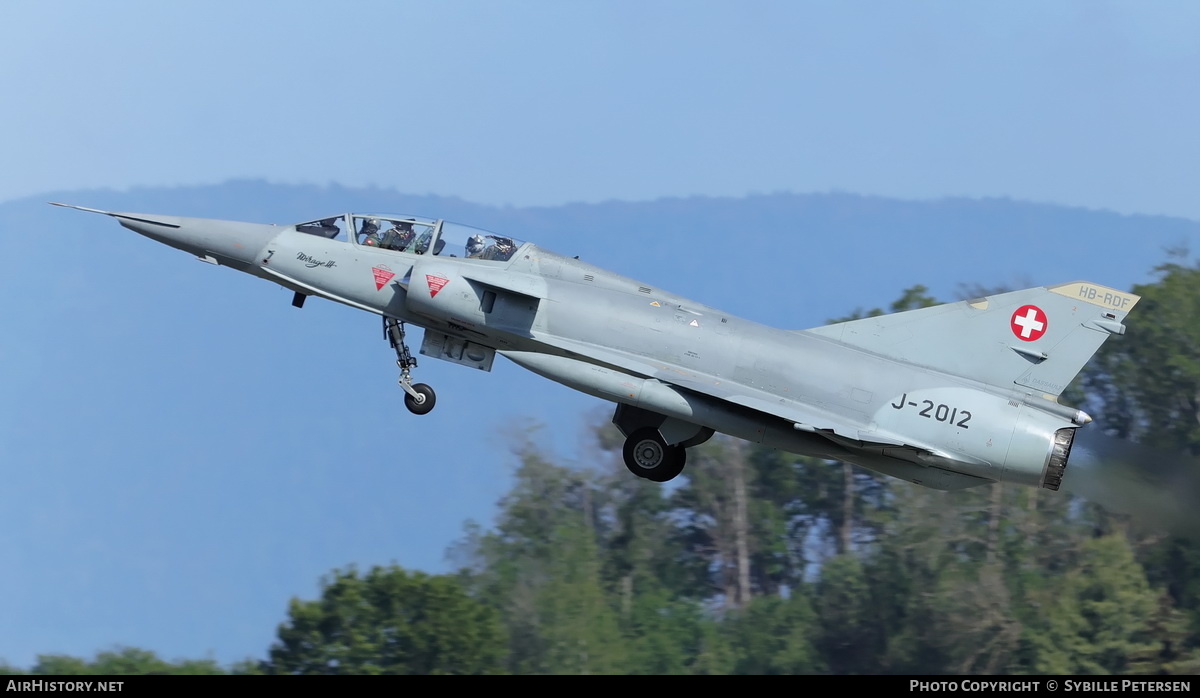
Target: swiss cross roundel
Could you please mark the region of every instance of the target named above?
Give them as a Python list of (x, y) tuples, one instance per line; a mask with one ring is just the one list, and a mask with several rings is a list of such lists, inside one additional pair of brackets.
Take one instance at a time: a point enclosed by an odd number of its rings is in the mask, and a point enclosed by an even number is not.
[(1015, 311), (1010, 320), (1010, 326), (1013, 333), (1020, 339), (1024, 341), (1035, 341), (1044, 335), (1048, 327), (1048, 319), (1046, 313), (1038, 307), (1033, 305), (1024, 305)]

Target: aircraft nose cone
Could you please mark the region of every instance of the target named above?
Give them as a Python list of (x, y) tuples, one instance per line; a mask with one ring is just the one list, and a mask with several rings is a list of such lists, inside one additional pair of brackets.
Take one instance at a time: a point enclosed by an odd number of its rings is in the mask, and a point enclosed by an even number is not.
[(219, 262), (233, 266), (254, 265), (259, 253), (269, 240), (280, 232), (280, 227), (271, 225), (222, 220), (139, 214), (113, 213), (121, 225), (142, 235), (201, 257), (215, 258)]

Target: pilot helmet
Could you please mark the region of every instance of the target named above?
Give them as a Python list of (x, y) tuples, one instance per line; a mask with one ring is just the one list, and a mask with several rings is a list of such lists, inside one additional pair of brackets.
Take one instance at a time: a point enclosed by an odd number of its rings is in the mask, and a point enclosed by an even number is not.
[(467, 240), (466, 249), (469, 255), (475, 255), (481, 253), (485, 247), (485, 243), (483, 237), (479, 235), (473, 235)]

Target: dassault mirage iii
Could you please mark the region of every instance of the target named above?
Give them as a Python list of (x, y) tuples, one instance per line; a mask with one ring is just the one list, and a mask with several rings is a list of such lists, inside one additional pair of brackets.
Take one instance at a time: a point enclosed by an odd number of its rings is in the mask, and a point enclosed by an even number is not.
[(413, 414), (427, 414), (436, 404), (433, 388), (412, 381), (417, 362), (406, 341), (407, 325), (424, 328), (419, 354), (488, 372), (497, 354), (543, 377), (616, 404), (613, 422), (624, 436), (623, 458), (633, 475), (662, 483), (683, 472), (687, 451), (719, 432), (790, 452), (855, 463), (878, 472), (935, 489), (958, 489), (1002, 481), (1057, 491), (1063, 479), (1076, 429), (1092, 421), (1086, 413), (1058, 402), (1062, 392), (1109, 336), (1124, 334), (1123, 319), (1140, 298), (1090, 282), (1063, 283), (802, 330), (771, 328), (511, 237), (441, 220), (409, 216), (345, 214), (287, 226), (99, 210), (55, 204), (111, 216), (126, 228), (215, 264), (252, 274), (292, 290), (294, 307), (314, 295), (381, 316), (385, 336), (396, 353), (405, 405)]

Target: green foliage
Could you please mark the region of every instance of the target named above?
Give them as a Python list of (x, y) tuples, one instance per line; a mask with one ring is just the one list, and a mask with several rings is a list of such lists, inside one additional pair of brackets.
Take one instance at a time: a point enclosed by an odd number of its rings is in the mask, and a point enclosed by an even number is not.
[(1133, 292), (1143, 297), (1125, 322), (1129, 329), (1122, 341), (1110, 343), (1099, 357), (1098, 365), (1088, 373), (1088, 387), (1096, 396), (1105, 425), (1122, 437), (1149, 442), (1167, 451), (1187, 451), (1200, 456), (1200, 321), (1200, 267), (1169, 263), (1158, 268), (1161, 279), (1156, 283), (1135, 286)]
[(591, 674), (620, 673), (626, 661), (626, 653), (619, 632), (617, 615), (602, 587), (599, 574), (600, 562), (592, 533), (579, 522), (550, 532), (550, 536), (560, 547), (541, 570), (545, 575), (544, 583), (537, 587), (534, 606), (544, 649), (543, 668), (551, 674)]
[(175, 662), (168, 662), (158, 657), (154, 652), (130, 647), (124, 647), (109, 651), (100, 652), (90, 661), (80, 658), (63, 655), (40, 655), (29, 673), (37, 675), (81, 676), (85, 675), (118, 676), (160, 674), (185, 675), (209, 675), (226, 673), (212, 660), (182, 660)]
[(802, 589), (785, 599), (777, 596), (760, 596), (725, 620), (725, 632), (729, 635), (736, 650), (734, 673), (760, 675), (822, 673), (825, 669), (825, 661), (815, 645), (820, 630), (815, 613)]
[(1147, 573), (1150, 579), (1162, 587), (1177, 608), (1189, 619), (1188, 623), (1190, 631), (1193, 635), (1200, 637), (1200, 545), (1195, 538), (1185, 538), (1176, 536), (1167, 539), (1151, 547), (1147, 554)]
[[(942, 493), (879, 476), (854, 466), (791, 455), (720, 436), (691, 451), (685, 476), (665, 486), (631, 477), (620, 462), (621, 437), (606, 423), (597, 429), (587, 468), (572, 467), (540, 448), (537, 430), (530, 427), (511, 447), (517, 462), (512, 490), (500, 501), (494, 527), (470, 525), (454, 553), (462, 568), (454, 576), (432, 576), (395, 567), (337, 571), (324, 581), (319, 600), (294, 600), (267, 661), (235, 663), (232, 673), (771, 674), (1194, 674), (1200, 671), (1200, 546), (1194, 537), (1170, 536), (1069, 493), (999, 485)], [(1168, 264), (1159, 282), (1134, 289), (1144, 299), (1130, 319), (1129, 335), (1109, 343), (1073, 389), (1110, 433), (1200, 451), (1200, 270)], [(126, 649), (85, 660), (62, 656), (40, 656), (33, 674), (221, 673), (212, 661), (167, 663), (142, 650)], [(892, 312), (934, 304), (924, 286), (913, 286), (891, 305)], [(852, 317), (882, 314), (875, 308)]]
[[(618, 599), (608, 592), (603, 574), (607, 562), (599, 554), (598, 536), (611, 528), (610, 503), (600, 495), (593, 476), (554, 464), (534, 446), (534, 429), (513, 447), (520, 462), (512, 491), (502, 501), (494, 532), (476, 535), (464, 551), (470, 563), (463, 576), (499, 613), (510, 630), (506, 665), (516, 673), (619, 673), (628, 658), (619, 627)], [(618, 565), (627, 568), (634, 560), (628, 559)], [(639, 557), (638, 551), (628, 550), (630, 556)]]
[(620, 673), (651, 675), (674, 675), (696, 673), (719, 674), (729, 673), (734, 662), (733, 651), (720, 635), (718, 623), (706, 613), (700, 604), (673, 597), (672, 590), (660, 587), (637, 594), (624, 620), (622, 633), (629, 648), (629, 658)]
[(820, 577), (815, 590), (816, 615), (819, 620), (820, 633), (814, 635), (832, 672), (836, 674), (859, 674), (874, 673), (880, 654), (879, 616), (872, 595), (866, 568), (860, 559), (849, 553), (844, 553), (826, 561), (822, 566)]
[(1035, 650), (1032, 668), (1035, 673), (1054, 674), (1108, 674), (1128, 672), (1137, 660), (1155, 651), (1152, 626), (1158, 606), (1158, 596), (1148, 585), (1141, 565), (1136, 562), (1127, 540), (1122, 536), (1113, 535), (1088, 541), (1083, 547), (1080, 564), (1036, 597), (1043, 610), (1037, 622), (1028, 629), (1026, 640)]
[(409, 572), (395, 566), (373, 568), (364, 576), (353, 569), (338, 571), (323, 581), (321, 599), (311, 601), (291, 600), (287, 621), (279, 629), (279, 640), (271, 647), (269, 659), (262, 664), (262, 672), (273, 674), (488, 674), (502, 671), (504, 633), (494, 610), (469, 596), (456, 578)]
[(1159, 281), (1134, 287), (1133, 292), (1143, 297), (1125, 322), (1129, 330), (1119, 341), (1107, 343), (1094, 364), (1084, 373), (1084, 384), (1097, 420), (1109, 433), (1153, 446), (1154, 450), (1133, 451), (1120, 474), (1132, 485), (1159, 498), (1164, 491), (1175, 497), (1169, 504), (1192, 518), (1173, 537), (1162, 540), (1162, 525), (1133, 533), (1153, 543), (1146, 546), (1146, 570), (1150, 581), (1165, 588), (1170, 605), (1182, 613), (1189, 632), (1183, 652), (1200, 649), (1200, 532), (1196, 528), (1195, 512), (1200, 503), (1200, 427), (1200, 267), (1176, 253), (1175, 260), (1158, 267)]

